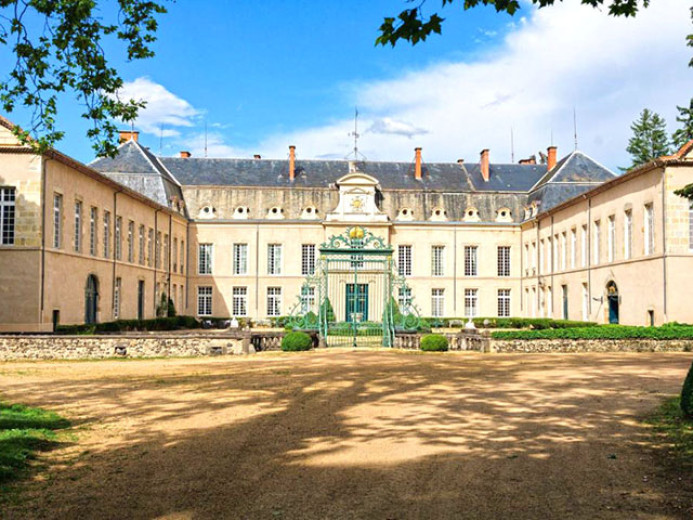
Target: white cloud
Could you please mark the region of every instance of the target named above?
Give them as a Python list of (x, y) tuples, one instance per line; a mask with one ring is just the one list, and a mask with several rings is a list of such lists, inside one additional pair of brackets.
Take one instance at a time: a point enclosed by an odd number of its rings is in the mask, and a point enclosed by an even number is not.
[[(474, 162), (482, 148), (490, 148), (492, 161), (510, 161), (510, 127), (514, 129), (515, 159), (547, 148), (552, 134), (561, 154), (573, 148), (573, 106), (577, 109), (580, 149), (611, 167), (628, 163), (625, 147), (630, 133), (629, 125), (643, 107), (648, 107), (661, 113), (674, 129), (675, 105), (687, 103), (693, 89), (691, 70), (687, 65), (691, 51), (685, 44), (685, 36), (690, 30), (688, 6), (679, 0), (659, 0), (633, 18), (616, 18), (573, 1), (526, 13), (502, 41), (475, 61), (440, 63), (421, 70), (411, 70), (397, 78), (360, 84), (353, 89), (353, 103), (360, 107), (362, 128), (387, 128), (390, 123), (406, 122), (413, 129), (427, 129), (428, 133), (386, 132), (364, 132), (359, 147), (369, 159), (406, 160), (413, 156), (413, 146), (422, 146), (425, 161), (453, 161), (460, 157)], [(327, 155), (345, 156), (353, 146), (348, 136), (354, 121), (345, 120), (286, 134), (269, 136), (253, 148), (266, 156), (285, 157), (287, 144), (297, 144), (297, 154), (304, 157)]]
[(147, 102), (146, 107), (139, 112), (135, 125), (142, 131), (159, 136), (161, 131), (164, 137), (176, 137), (181, 135), (180, 128), (188, 128), (194, 126), (194, 121), (201, 113), (188, 102), (172, 93), (160, 84), (154, 82), (146, 77), (140, 77), (133, 81), (124, 83), (123, 87), (119, 92), (119, 98), (126, 99), (143, 100)]
[(379, 134), (388, 134), (405, 136), (411, 139), (416, 135), (421, 135), (429, 132), (425, 129), (417, 127), (407, 122), (396, 120), (389, 117), (385, 117), (374, 120), (368, 128), (367, 132)]

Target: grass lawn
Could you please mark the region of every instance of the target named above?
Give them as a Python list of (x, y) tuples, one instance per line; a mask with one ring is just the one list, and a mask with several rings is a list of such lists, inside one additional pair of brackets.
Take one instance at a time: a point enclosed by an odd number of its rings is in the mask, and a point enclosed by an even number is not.
[(660, 441), (668, 450), (675, 463), (679, 465), (682, 469), (693, 471), (693, 420), (684, 418), (680, 405), (680, 397), (674, 397), (666, 400), (658, 410), (652, 417), (650, 421)]
[(0, 403), (0, 484), (5, 484), (23, 474), (37, 452), (50, 450), (58, 444), (56, 430), (64, 429), (69, 426), (69, 422), (55, 413), (36, 408), (15, 404), (11, 405)]

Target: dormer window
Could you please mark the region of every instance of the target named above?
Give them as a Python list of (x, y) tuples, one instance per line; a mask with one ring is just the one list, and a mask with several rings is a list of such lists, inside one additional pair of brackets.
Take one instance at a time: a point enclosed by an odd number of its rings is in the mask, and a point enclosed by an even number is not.
[(434, 207), (431, 214), (430, 220), (435, 221), (446, 221), (447, 219), (447, 214), (444, 208), (440, 207)]
[(203, 219), (211, 219), (216, 217), (216, 210), (217, 209), (212, 206), (208, 205), (207, 206), (203, 206), (200, 210), (198, 214), (198, 218)]
[(499, 222), (512, 222), (512, 213), (509, 208), (500, 208), (496, 213), (496, 221)]
[(465, 209), (463, 220), (467, 222), (476, 222), (480, 221), (480, 220), (477, 208), (473, 207), (467, 207), (469, 208)]
[(301, 214), (301, 219), (309, 220), (318, 218), (318, 211), (316, 207), (312, 206), (308, 206), (303, 209), (303, 210)]
[(248, 219), (249, 217), (249, 209), (250, 208), (241, 206), (236, 208), (233, 214), (233, 219)]
[(267, 214), (267, 218), (270, 219), (283, 219), (284, 217), (284, 213), (282, 208), (278, 207), (274, 207), (270, 208)]
[(398, 212), (397, 216), (397, 220), (404, 221), (410, 221), (414, 219), (414, 214), (412, 209), (410, 208), (401, 208)]

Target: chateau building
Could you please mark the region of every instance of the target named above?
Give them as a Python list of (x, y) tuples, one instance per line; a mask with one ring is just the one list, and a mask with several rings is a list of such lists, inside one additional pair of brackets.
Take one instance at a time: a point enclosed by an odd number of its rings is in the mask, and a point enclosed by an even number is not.
[[(693, 322), (693, 308), (685, 304), (686, 292), (693, 289), (693, 208), (673, 191), (693, 182), (693, 140), (673, 156), (661, 158), (618, 176), (578, 150), (558, 160), (556, 147), (548, 147), (545, 163), (496, 164), (485, 149), (476, 162), (427, 163), (418, 147), (411, 162), (376, 162), (300, 160), (293, 145), (286, 160), (197, 158), (184, 151), (177, 157), (157, 157), (139, 142), (137, 132), (123, 132), (117, 156), (82, 164), (52, 149), (40, 156), (15, 141), (10, 122), (0, 117), (0, 331), (52, 331), (55, 325), (154, 317), (163, 296), (171, 298), (179, 314), (222, 317), (247, 317), (260, 321), (291, 313), (296, 305), (314, 309), (318, 296), (304, 284), (324, 259), (326, 244), (349, 229), (368, 233), (391, 250), (386, 262), (407, 283), (380, 288), (365, 266), (363, 279), (337, 278), (330, 297), (337, 320), (349, 320), (357, 309), (360, 318), (376, 320), (391, 295), (401, 307), (416, 306), (422, 316), (457, 317), (488, 316), (541, 316), (631, 324), (660, 324), (670, 321)], [(368, 265), (368, 258), (351, 261), (351, 265)]]

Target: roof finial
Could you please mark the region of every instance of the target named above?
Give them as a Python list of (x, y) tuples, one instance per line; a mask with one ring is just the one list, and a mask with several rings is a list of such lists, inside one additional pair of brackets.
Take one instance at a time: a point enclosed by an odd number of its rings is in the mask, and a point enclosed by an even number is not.
[(353, 151), (347, 155), (347, 159), (352, 155), (354, 156), (354, 160), (358, 161), (360, 155), (365, 161), (366, 157), (363, 154), (359, 152), (358, 147), (358, 140), (360, 136), (358, 132), (358, 110), (355, 106), (354, 127), (354, 131), (349, 133), (348, 136), (353, 136), (354, 140), (354, 144)]
[(578, 146), (578, 139), (577, 128), (576, 115), (576, 111), (575, 106), (573, 110), (574, 128), (574, 148), (577, 152)]

